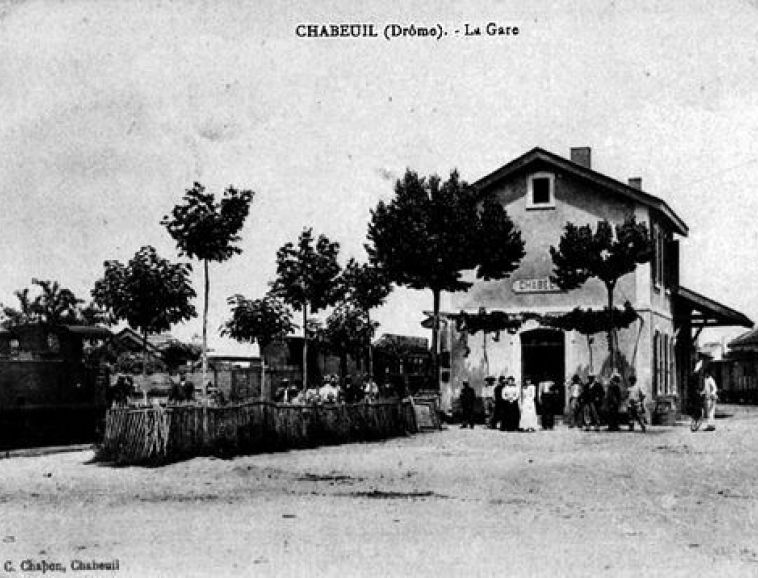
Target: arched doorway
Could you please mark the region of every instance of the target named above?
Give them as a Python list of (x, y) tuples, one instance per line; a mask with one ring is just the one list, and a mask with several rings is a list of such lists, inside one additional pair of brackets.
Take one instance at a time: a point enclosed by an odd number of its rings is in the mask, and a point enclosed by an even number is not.
[[(528, 379), (536, 385), (543, 381), (554, 381), (559, 400), (565, 400), (564, 382), (565, 378), (565, 340), (563, 331), (551, 329), (539, 328), (520, 333), (521, 345), (521, 358), (522, 362), (521, 373), (524, 382)], [(563, 403), (554, 409), (557, 414), (563, 413)]]

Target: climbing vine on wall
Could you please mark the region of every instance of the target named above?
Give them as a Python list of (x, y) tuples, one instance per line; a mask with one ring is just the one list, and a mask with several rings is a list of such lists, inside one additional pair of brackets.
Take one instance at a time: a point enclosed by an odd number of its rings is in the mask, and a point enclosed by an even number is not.
[(564, 314), (540, 314), (529, 312), (510, 314), (503, 311), (488, 311), (481, 307), (477, 313), (469, 313), (462, 311), (455, 317), (456, 328), (461, 335), (461, 342), (467, 357), (470, 350), (467, 344), (468, 336), (481, 332), (495, 334), (493, 341), (499, 341), (500, 334), (504, 331), (514, 335), (527, 320), (534, 320), (545, 326), (568, 331), (576, 331), (586, 336), (591, 357), (591, 336), (597, 333), (627, 328), (640, 316), (627, 300), (622, 310), (614, 307), (612, 315), (607, 308), (599, 310), (576, 308)]

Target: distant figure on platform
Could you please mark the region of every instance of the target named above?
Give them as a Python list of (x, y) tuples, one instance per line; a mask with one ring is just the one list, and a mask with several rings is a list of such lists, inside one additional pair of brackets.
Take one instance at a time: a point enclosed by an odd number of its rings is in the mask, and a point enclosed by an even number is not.
[(702, 393), (707, 421), (705, 431), (715, 431), (715, 419), (716, 405), (718, 397), (718, 387), (709, 369), (704, 372), (704, 383)]
[(350, 404), (354, 403), (357, 399), (357, 390), (359, 389), (353, 382), (350, 376), (346, 376), (344, 383), (343, 390), (343, 394), (342, 398), (344, 402)]
[(521, 391), (520, 406), (520, 416), (519, 429), (526, 432), (535, 432), (538, 424), (535, 403), (536, 389), (530, 380), (527, 380)]
[(184, 393), (184, 401), (190, 401), (194, 400), (194, 386), (192, 382), (188, 381), (185, 375), (182, 375), (180, 379), (180, 384)]
[(129, 382), (127, 376), (119, 375), (114, 386), (110, 388), (111, 405), (114, 405), (118, 407), (122, 407), (128, 405), (129, 397), (133, 387)]
[(300, 393), (300, 389), (298, 386), (298, 384), (290, 382), (288, 387), (286, 389), (286, 399), (287, 403), (293, 403), (293, 401)]
[(492, 430), (495, 427), (493, 423), (494, 417), (495, 406), (494, 393), (496, 380), (494, 376), (487, 376), (485, 379), (485, 384), (482, 389), (482, 393), (485, 417), (485, 425)]
[(474, 411), (476, 398), (476, 394), (474, 390), (470, 385), (468, 380), (463, 380), (461, 391), (459, 395), (459, 399), (462, 415), (462, 422), (461, 429), (468, 427), (472, 429), (474, 428)]
[(553, 381), (543, 381), (539, 383), (538, 392), (538, 403), (540, 407), (542, 430), (552, 430), (554, 427), (554, 419), (557, 403), (557, 395), (555, 392), (555, 385)]
[(379, 395), (379, 388), (376, 382), (372, 378), (371, 376), (367, 375), (363, 387), (363, 394), (364, 400), (369, 401), (374, 401), (378, 399)]
[(179, 403), (184, 401), (184, 391), (180, 376), (180, 380), (177, 382), (173, 382), (169, 394), (168, 401), (174, 403)]
[(634, 431), (635, 423), (638, 422), (643, 432), (646, 432), (646, 421), (644, 405), (645, 396), (645, 392), (638, 383), (635, 376), (631, 376), (629, 379), (630, 386), (628, 392), (628, 409), (629, 431)]
[(319, 395), (323, 403), (337, 403), (340, 399), (340, 390), (336, 383), (336, 376), (333, 376), (327, 380), (325, 377), (325, 383), (319, 391)]
[(502, 390), (503, 408), (503, 416), (500, 429), (508, 432), (518, 431), (520, 419), (520, 415), (519, 402), (521, 395), (520, 389), (517, 385), (513, 377), (509, 377), (505, 385)]
[(614, 373), (611, 378), (606, 394), (607, 419), (608, 431), (619, 431), (619, 409), (621, 402), (621, 378), (619, 374)]
[(310, 405), (318, 404), (322, 401), (320, 395), (320, 390), (316, 384), (310, 384), (305, 391), (305, 400), (306, 404), (312, 404)]
[(579, 376), (575, 374), (572, 378), (569, 387), (569, 428), (582, 427), (583, 423), (583, 406), (582, 408), (583, 391), (584, 387)]

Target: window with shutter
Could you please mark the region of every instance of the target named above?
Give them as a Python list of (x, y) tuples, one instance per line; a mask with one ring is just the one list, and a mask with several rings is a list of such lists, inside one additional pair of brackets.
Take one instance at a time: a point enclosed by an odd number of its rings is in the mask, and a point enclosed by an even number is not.
[(653, 361), (652, 365), (653, 373), (653, 397), (657, 397), (659, 393), (660, 381), (660, 365), (659, 361), (660, 357), (660, 333), (656, 330), (654, 334), (653, 343)]

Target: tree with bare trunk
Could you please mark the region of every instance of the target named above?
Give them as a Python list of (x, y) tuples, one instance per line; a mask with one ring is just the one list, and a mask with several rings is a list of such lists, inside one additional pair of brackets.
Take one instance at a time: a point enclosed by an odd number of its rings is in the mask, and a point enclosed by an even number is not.
[(236, 245), (241, 239), (239, 234), (248, 215), (255, 192), (248, 190), (240, 190), (230, 186), (225, 190), (221, 199), (217, 202), (213, 194), (206, 193), (203, 185), (196, 182), (193, 187), (185, 192), (182, 203), (176, 205), (169, 216), (165, 216), (161, 222), (175, 241), (180, 254), (202, 261), (204, 271), (202, 351), (202, 376), (203, 390), (205, 394), (207, 367), (207, 322), (210, 287), (209, 272), (209, 261), (222, 262), (241, 252), (240, 248)]
[(160, 257), (152, 246), (143, 246), (126, 265), (118, 261), (112, 260), (104, 262), (104, 276), (96, 281), (92, 293), (95, 304), (103, 308), (108, 314), (113, 323), (124, 320), (134, 329), (141, 333), (143, 344), (143, 379), (146, 374), (147, 362), (147, 335), (168, 331), (172, 325), (191, 319), (197, 315), (194, 305), (190, 302), (197, 296), (189, 279), (191, 265), (183, 263), (173, 263)]
[(373, 377), (373, 362), (372, 341), (376, 324), (371, 321), (371, 310), (382, 305), (391, 291), (391, 284), (382, 268), (366, 263), (361, 264), (350, 258), (340, 278), (341, 290), (344, 301), (363, 315), (366, 329), (362, 334), (364, 338), (364, 346), (368, 363), (368, 374)]
[(647, 226), (643, 223), (638, 223), (634, 216), (630, 216), (623, 223), (613, 226), (607, 221), (603, 220), (598, 222), (594, 232), (590, 225), (578, 226), (568, 221), (557, 247), (550, 246), (550, 252), (554, 265), (554, 275), (550, 278), (563, 290), (572, 290), (580, 287), (591, 278), (597, 279), (605, 285), (607, 297), (607, 330), (611, 370), (616, 369), (616, 360), (618, 349), (617, 336), (616, 311), (614, 307), (614, 291), (620, 278), (634, 271), (638, 265), (650, 261), (654, 252)]
[(319, 235), (315, 242), (312, 229), (306, 228), (300, 234), (297, 245), (289, 241), (277, 251), (277, 279), (272, 283), (271, 292), (298, 311), (302, 311), (304, 333), (303, 352), (303, 384), (307, 387), (308, 379), (307, 352), (309, 339), (308, 322), (308, 313), (315, 313), (336, 303), (340, 297), (340, 289), (338, 281), (341, 270), (337, 260), (340, 244), (330, 241), (325, 235)]

